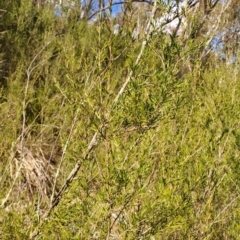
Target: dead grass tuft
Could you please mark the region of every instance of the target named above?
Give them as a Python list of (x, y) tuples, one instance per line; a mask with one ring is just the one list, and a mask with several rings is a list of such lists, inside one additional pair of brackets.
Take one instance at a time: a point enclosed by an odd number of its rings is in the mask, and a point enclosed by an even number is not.
[(34, 195), (40, 196), (43, 201), (49, 201), (52, 192), (53, 186), (53, 182), (54, 178), (53, 174), (56, 167), (56, 159), (58, 155), (58, 151), (45, 144), (37, 144), (29, 146), (22, 146), (18, 143), (13, 151), (13, 156), (10, 167), (11, 179), (18, 179), (14, 187), (14, 191), (19, 195), (19, 191), (23, 192), (27, 192), (29, 199), (33, 199)]

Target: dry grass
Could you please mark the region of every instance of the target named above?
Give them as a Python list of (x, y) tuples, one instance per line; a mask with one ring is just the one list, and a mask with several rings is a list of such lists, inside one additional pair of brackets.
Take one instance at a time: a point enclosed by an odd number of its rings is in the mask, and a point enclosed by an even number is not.
[(46, 144), (36, 144), (29, 146), (22, 146), (18, 143), (12, 149), (12, 159), (10, 162), (10, 176), (14, 183), (12, 189), (15, 193), (14, 196), (19, 195), (23, 192), (27, 193), (29, 199), (33, 199), (34, 195), (37, 193), (40, 198), (45, 202), (49, 202), (50, 197), (52, 193), (54, 177), (54, 171), (57, 165), (56, 160), (58, 153), (55, 149), (50, 146)]

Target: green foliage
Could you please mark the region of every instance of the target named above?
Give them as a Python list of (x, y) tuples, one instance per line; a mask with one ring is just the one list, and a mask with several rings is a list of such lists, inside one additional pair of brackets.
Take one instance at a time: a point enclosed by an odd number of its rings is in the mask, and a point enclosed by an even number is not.
[[(203, 44), (193, 40), (183, 44), (178, 38), (172, 39), (162, 35), (154, 35), (148, 43), (139, 63), (135, 62), (141, 48), (141, 40), (132, 41), (131, 37), (123, 33), (117, 36), (112, 33), (108, 19), (89, 24), (85, 20), (77, 22), (77, 11), (64, 18), (54, 18), (52, 7), (47, 5), (38, 9), (26, 1), (22, 1), (27, 4), (8, 4), (8, 16), (1, 25), (1, 31), (5, 28), (7, 33), (1, 36), (2, 40), (1, 50), (3, 54), (5, 83), (1, 85), (0, 118), (0, 194), (1, 200), (0, 235), (1, 239), (28, 239), (36, 230), (40, 232), (37, 239), (238, 239), (240, 231), (239, 192), (240, 175), (239, 170), (240, 141), (239, 120), (240, 116), (239, 97), (239, 76), (237, 66), (229, 66), (219, 63), (217, 68), (211, 59), (205, 64), (195, 57), (200, 55)], [(51, 206), (52, 201), (78, 161), (81, 166), (73, 181), (63, 193), (59, 203), (45, 220), (44, 216)], [(114, 100), (132, 70), (131, 79), (120, 99), (114, 104)], [(95, 133), (98, 133), (98, 143), (88, 151), (89, 144)]]

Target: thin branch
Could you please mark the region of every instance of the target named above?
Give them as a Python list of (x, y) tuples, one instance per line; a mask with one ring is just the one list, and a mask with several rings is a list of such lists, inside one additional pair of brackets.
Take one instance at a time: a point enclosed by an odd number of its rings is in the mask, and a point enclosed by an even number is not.
[(211, 29), (210, 36), (209, 40), (207, 41), (205, 47), (206, 45), (206, 49), (203, 53), (201, 57), (202, 58), (206, 56), (211, 50), (212, 49), (207, 50), (207, 49), (214, 38), (217, 32), (224, 13), (228, 8), (232, 2), (232, 0), (228, 0), (230, 1), (224, 6), (223, 4), (221, 11), (218, 16), (218, 17), (215, 22), (216, 22)]
[(61, 158), (60, 163), (59, 165), (56, 173), (55, 176), (53, 187), (51, 198), (51, 205), (52, 205), (55, 193), (57, 181), (60, 171), (62, 164), (64, 160), (68, 145), (69, 145), (69, 143), (74, 127), (76, 124), (77, 119), (79, 111), (79, 108), (76, 113), (71, 127), (70, 132), (68, 136), (67, 140), (64, 146), (63, 151)]
[[(87, 19), (88, 20), (92, 19), (93, 17), (99, 13), (108, 9), (109, 9), (113, 8), (111, 7), (115, 5), (120, 5), (125, 4), (130, 2), (128, 1), (119, 1), (121, 2), (116, 2), (102, 8), (96, 11), (90, 15)], [(152, 5), (154, 4), (150, 1), (134, 0), (132, 1), (131, 2), (131, 3), (136, 2), (142, 3), (146, 3), (150, 5)]]
[[(137, 66), (138, 65), (146, 47), (147, 42), (150, 40), (151, 34), (153, 30), (151, 29), (151, 25), (153, 21), (157, 8), (156, 2), (155, 0), (154, 5), (151, 14), (150, 19), (149, 17), (148, 23), (146, 29), (146, 36), (142, 43), (140, 51), (135, 62), (135, 66)], [(115, 105), (118, 101), (120, 97), (123, 93), (125, 89), (130, 81), (133, 74), (133, 70), (131, 68), (130, 71), (127, 77), (125, 82), (118, 93), (115, 99), (114, 98), (114, 103)]]

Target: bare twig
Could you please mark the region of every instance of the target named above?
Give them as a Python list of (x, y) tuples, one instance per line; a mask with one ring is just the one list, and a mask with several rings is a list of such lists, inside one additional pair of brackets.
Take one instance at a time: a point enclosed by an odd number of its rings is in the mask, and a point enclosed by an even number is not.
[[(152, 32), (151, 25), (154, 19), (155, 14), (157, 9), (156, 1), (155, 0), (154, 5), (151, 14), (151, 15), (148, 21), (146, 29), (146, 36), (143, 41), (141, 47), (140, 51), (135, 62), (135, 66), (137, 66), (138, 65), (146, 47), (147, 42), (150, 40), (151, 34)], [(114, 100), (114, 104), (118, 102), (119, 98), (123, 93), (125, 89), (129, 83), (134, 72), (131, 68), (130, 71), (126, 79), (126, 80), (118, 93), (115, 99)]]
[[(222, 8), (216, 20), (215, 19), (215, 23), (211, 29), (210, 32), (208, 41), (206, 43), (206, 48), (204, 49), (207, 49), (214, 38), (217, 32), (224, 13), (229, 7), (230, 5), (231, 7), (232, 0), (229, 0), (226, 4), (226, 5), (223, 4)], [(210, 49), (203, 51), (203, 53), (201, 57), (202, 58), (203, 58), (207, 55), (208, 55), (211, 50), (211, 47)], [(218, 2), (218, 0), (217, 0), (213, 7), (215, 7)]]
[[(118, 5), (122, 5), (127, 3), (130, 1), (120, 1), (118, 2), (114, 2), (113, 4), (113, 2), (107, 6), (106, 6), (102, 8), (101, 8), (93, 13), (88, 17), (88, 20), (90, 20), (96, 15), (103, 11), (108, 10), (106, 9), (111, 9), (113, 6)], [(134, 2), (145, 3), (148, 4), (153, 5), (152, 1), (146, 1), (138, 0), (134, 0), (130, 2)]]
[(56, 187), (57, 180), (59, 175), (62, 164), (67, 150), (72, 133), (73, 130), (76, 123), (79, 111), (79, 108), (76, 112), (73, 122), (71, 127), (70, 132), (68, 136), (67, 140), (64, 146), (63, 151), (61, 158), (60, 163), (57, 170), (54, 180), (53, 188), (51, 198), (51, 206), (54, 198)]

